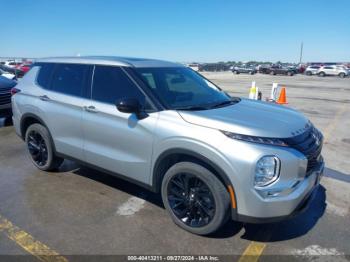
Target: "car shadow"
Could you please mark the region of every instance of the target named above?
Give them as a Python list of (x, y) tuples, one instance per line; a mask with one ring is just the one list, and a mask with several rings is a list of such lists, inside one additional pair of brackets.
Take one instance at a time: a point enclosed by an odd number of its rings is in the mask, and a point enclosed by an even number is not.
[[(244, 228), (244, 232), (240, 237), (247, 240), (262, 242), (271, 242), (288, 240), (302, 236), (308, 233), (317, 223), (324, 213), (326, 208), (326, 189), (321, 185), (320, 185), (316, 194), (308, 209), (304, 212), (290, 219), (275, 223), (263, 224), (252, 224), (236, 222), (229, 219), (226, 224), (214, 233), (205, 237), (220, 239), (234, 237)], [(81, 166), (71, 161), (65, 162), (59, 171), (63, 172), (71, 167), (74, 174), (93, 180), (131, 195), (139, 197), (160, 208), (164, 209), (164, 207), (160, 194), (154, 193), (140, 186), (117, 177), (83, 166)]]
[(74, 174), (96, 181), (108, 186), (124, 192), (131, 195), (136, 196), (145, 200), (159, 207), (164, 209), (164, 208), (160, 194), (154, 193), (142, 187), (115, 176), (104, 173), (85, 166), (80, 166), (73, 161), (71, 167), (79, 167), (72, 171)]

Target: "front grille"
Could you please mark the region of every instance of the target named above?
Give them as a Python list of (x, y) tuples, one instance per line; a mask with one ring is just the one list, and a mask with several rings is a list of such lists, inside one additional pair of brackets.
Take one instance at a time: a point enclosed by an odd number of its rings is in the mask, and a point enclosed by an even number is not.
[(315, 127), (311, 126), (308, 130), (301, 134), (290, 138), (284, 139), (284, 140), (290, 147), (294, 148), (305, 155), (308, 160), (307, 169), (307, 173), (319, 164), (321, 160), (321, 156), (320, 158), (323, 142), (323, 136)]
[(0, 105), (8, 104), (11, 103), (11, 94), (10, 90), (5, 91), (1, 91), (0, 89)]

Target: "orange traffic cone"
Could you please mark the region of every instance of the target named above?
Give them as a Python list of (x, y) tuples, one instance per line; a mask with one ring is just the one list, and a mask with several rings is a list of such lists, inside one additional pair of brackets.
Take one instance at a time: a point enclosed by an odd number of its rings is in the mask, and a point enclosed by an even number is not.
[(278, 104), (288, 104), (286, 96), (286, 88), (284, 87), (282, 87), (279, 98), (277, 101)]

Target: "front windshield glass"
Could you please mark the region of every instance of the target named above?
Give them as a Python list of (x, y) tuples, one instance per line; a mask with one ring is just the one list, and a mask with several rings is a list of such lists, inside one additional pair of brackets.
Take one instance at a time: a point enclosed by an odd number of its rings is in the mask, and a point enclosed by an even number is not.
[(170, 109), (208, 109), (217, 105), (228, 103), (232, 100), (227, 94), (219, 89), (213, 84), (189, 68), (174, 67), (172, 68), (136, 68), (136, 70), (158, 98)]

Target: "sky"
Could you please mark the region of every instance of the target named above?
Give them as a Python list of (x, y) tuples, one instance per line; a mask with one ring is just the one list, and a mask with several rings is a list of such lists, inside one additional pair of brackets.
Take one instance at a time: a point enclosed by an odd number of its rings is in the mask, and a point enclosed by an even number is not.
[(139, 0), (0, 0), (1, 27), (0, 34), (0, 57), (34, 57), (88, 55), (110, 55), (155, 58), (184, 62), (247, 61), (268, 61), (299, 62), (300, 46), (304, 42), (303, 62), (320, 61), (341, 62), (350, 61), (350, 0), (286, 0), (280, 1), (274, 0)]

